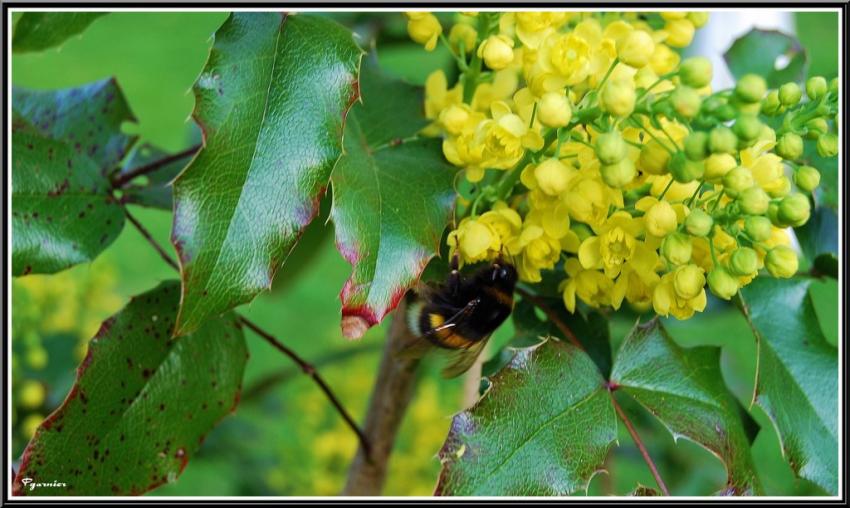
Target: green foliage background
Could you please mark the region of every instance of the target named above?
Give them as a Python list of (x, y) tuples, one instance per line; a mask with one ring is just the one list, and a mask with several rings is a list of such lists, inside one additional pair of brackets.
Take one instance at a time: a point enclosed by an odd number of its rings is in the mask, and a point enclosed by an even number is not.
[[(247, 335), (251, 357), (247, 366), (243, 401), (237, 412), (214, 430), (178, 482), (157, 489), (153, 495), (338, 495), (357, 444), (354, 437), (312, 382), (252, 333)], [(213, 33), (226, 17), (226, 13), (115, 13), (95, 21), (86, 31), (55, 50), (13, 56), (12, 80), (17, 87), (54, 88), (73, 86), (115, 75), (139, 121), (135, 131), (146, 141), (171, 152), (196, 144), (198, 135), (188, 118), (194, 104), (190, 88), (205, 62)], [(13, 281), (14, 388), (15, 392), (13, 457), (19, 457), (35, 423), (59, 404), (73, 381), (74, 370), (101, 321), (124, 306), (130, 296), (150, 289), (174, 275), (134, 229), (127, 226), (117, 241), (93, 263), (52, 276), (35, 275)], [(245, 316), (265, 326), (309, 360), (314, 362), (355, 417), (362, 420), (379, 357), (384, 326), (374, 328), (359, 342), (347, 342), (340, 335), (338, 292), (351, 269), (332, 246), (331, 232), (320, 219), (310, 227), (308, 239), (297, 246), (292, 263), (314, 242), (322, 242), (319, 254), (295, 274), (284, 269), (273, 292), (244, 307)], [(438, 365), (428, 365), (401, 431), (385, 491), (389, 495), (431, 495), (439, 469), (436, 454), (449, 428), (451, 415), (462, 408), (463, 380), (442, 381)], [(745, 321), (737, 311), (714, 302), (715, 307), (684, 325), (674, 320), (665, 323), (675, 340), (682, 346), (725, 345), (721, 363), (724, 376), (741, 403), (748, 404), (752, 388), (755, 344)], [(658, 422), (647, 417), (636, 423), (674, 495), (709, 491), (726, 477), (721, 463), (697, 445), (683, 440), (676, 445)], [(386, 15), (381, 27), (366, 24), (359, 15), (339, 14), (339, 19), (363, 33), (380, 28), (379, 59), (386, 70), (419, 84), (434, 66), (452, 67), (450, 56), (441, 45), (431, 54), (408, 42), (402, 16)], [(767, 495), (820, 494), (818, 488), (794, 477), (781, 458), (775, 432), (762, 414), (756, 415), (761, 428), (753, 444), (753, 455)], [(837, 24), (834, 13), (797, 13), (797, 35), (810, 54), (810, 74), (837, 75)], [(590, 494), (627, 494), (637, 482), (651, 486), (655, 484), (623, 427), (609, 467), (610, 475), (596, 475), (591, 484)], [(838, 337), (837, 283), (832, 280), (813, 284), (816, 309), (828, 340), (834, 344)], [(133, 207), (133, 212), (164, 246), (169, 244), (170, 216), (163, 212)], [(29, 408), (21, 390), (28, 379), (46, 386), (46, 400)], [(249, 395), (252, 385), (277, 372), (285, 380), (257, 396)], [(622, 341), (634, 321), (626, 315), (612, 321), (612, 337)], [(509, 323), (495, 336), (495, 345), (504, 343), (512, 334)]]

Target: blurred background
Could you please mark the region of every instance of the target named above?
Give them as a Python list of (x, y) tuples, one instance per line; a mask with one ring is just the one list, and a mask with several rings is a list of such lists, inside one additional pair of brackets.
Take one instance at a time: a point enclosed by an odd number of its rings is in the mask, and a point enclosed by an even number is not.
[[(178, 481), (148, 495), (337, 495), (341, 490), (357, 441), (317, 388), (284, 357), (250, 333), (245, 334), (251, 351), (240, 408), (214, 430)], [(12, 81), (15, 86), (46, 89), (74, 86), (115, 75), (139, 121), (126, 129), (164, 150), (177, 151), (193, 145), (199, 135), (189, 118), (194, 101), (189, 89), (204, 65), (216, 29), (226, 17), (226, 13), (114, 13), (96, 20), (81, 36), (47, 52), (12, 56)], [(29, 276), (13, 280), (13, 457), (17, 459), (40, 421), (60, 404), (72, 384), (77, 365), (101, 321), (124, 306), (130, 297), (175, 276), (133, 227), (126, 227), (117, 241), (94, 262), (51, 276)], [(332, 227), (321, 217), (311, 225), (307, 236), (278, 277), (273, 290), (240, 309), (316, 365), (355, 418), (362, 421), (381, 351), (384, 328), (376, 326), (361, 341), (345, 341), (339, 330), (339, 291), (351, 269), (334, 248)], [(388, 495), (431, 495), (439, 469), (436, 453), (447, 433), (452, 414), (463, 408), (463, 379), (442, 380), (438, 365), (426, 365), (415, 397), (400, 432), (384, 493)], [(755, 365), (755, 344), (746, 323), (735, 309), (712, 300), (711, 307), (686, 327), (672, 319), (666, 323), (675, 339), (684, 346), (722, 345), (722, 370), (728, 385), (745, 407), (749, 404)], [(420, 85), (434, 68), (445, 68), (450, 80), (455, 72), (450, 54), (441, 45), (430, 54), (408, 40), (403, 14), (339, 14), (332, 15), (368, 40), (377, 35), (378, 58), (387, 71)], [(636, 423), (673, 494), (708, 495), (719, 489), (726, 479), (723, 465), (708, 452), (687, 440), (675, 444), (667, 431), (643, 411)], [(809, 12), (764, 19), (762, 28), (782, 27), (795, 32), (809, 53), (809, 72), (831, 78), (838, 73), (838, 21), (836, 13)], [(795, 478), (782, 459), (775, 432), (758, 408), (752, 410), (760, 428), (752, 446), (756, 465), (767, 495), (800, 495), (821, 493), (813, 484)], [(624, 428), (607, 465), (610, 475), (598, 474), (591, 482), (590, 494), (628, 494), (638, 483), (654, 487), (653, 480)], [(815, 283), (816, 309), (829, 341), (838, 341), (837, 283), (830, 280)], [(732, 39), (724, 17), (735, 13), (718, 13), (709, 22), (692, 52), (720, 56)], [(132, 211), (169, 250), (170, 213), (133, 207)], [(634, 323), (634, 316), (619, 315), (611, 323), (616, 346)], [(509, 322), (494, 337), (494, 345), (505, 344), (513, 333)], [(310, 245), (317, 246), (318, 255), (305, 255)]]

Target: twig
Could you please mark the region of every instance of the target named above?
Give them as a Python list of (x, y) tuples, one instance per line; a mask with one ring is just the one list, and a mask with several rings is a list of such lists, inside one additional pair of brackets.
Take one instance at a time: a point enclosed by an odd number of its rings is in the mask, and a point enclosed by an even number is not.
[(556, 313), (537, 296), (518, 286), (515, 291), (521, 295), (544, 312), (550, 321), (564, 334), (565, 338), (578, 348), (583, 350), (585, 349), (570, 328), (560, 319)]
[(609, 386), (609, 392), (612, 403), (619, 417), (626, 427), (644, 460), (647, 464), (657, 484), (664, 495), (670, 496), (670, 492), (660, 475), (653, 461), (631, 422), (616, 400), (613, 393), (614, 387)]
[(112, 181), (113, 188), (121, 188), (134, 179), (138, 177), (155, 171), (173, 162), (194, 154), (203, 146), (199, 144), (177, 153), (152, 162), (134, 169), (126, 173), (120, 174)]
[(301, 358), (293, 351), (273, 336), (260, 328), (254, 323), (244, 317), (240, 316), (240, 322), (246, 326), (274, 347), (286, 355), (301, 368), (303, 372), (312, 378), (324, 393), (352, 430), (356, 433), (365, 452), (368, 458), (371, 451), (370, 443), (366, 436), (356, 423), (324, 380), (319, 374), (314, 366)]
[[(240, 316), (240, 322), (287, 356), (297, 364), (303, 372), (311, 377), (325, 394), (329, 400), (358, 437), (367, 457), (369, 456), (371, 448), (366, 437), (342, 405), (313, 365), (303, 359), (273, 336), (245, 318)], [(176, 270), (179, 270), (177, 263), (171, 258), (152, 236), (146, 228), (125, 209), (125, 214), (130, 221), (148, 242), (160, 255), (166, 262)]]

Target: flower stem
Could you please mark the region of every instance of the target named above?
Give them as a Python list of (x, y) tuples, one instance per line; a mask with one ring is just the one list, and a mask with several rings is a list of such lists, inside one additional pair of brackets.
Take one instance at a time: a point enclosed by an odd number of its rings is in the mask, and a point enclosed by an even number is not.
[(656, 467), (640, 437), (629, 419), (615, 398), (611, 387), (609, 387), (609, 392), (612, 403), (618, 416), (624, 424), (637, 447), (641, 455), (649, 468), (651, 473), (663, 494), (667, 496), (671, 495), (665, 483), (661, 477)]

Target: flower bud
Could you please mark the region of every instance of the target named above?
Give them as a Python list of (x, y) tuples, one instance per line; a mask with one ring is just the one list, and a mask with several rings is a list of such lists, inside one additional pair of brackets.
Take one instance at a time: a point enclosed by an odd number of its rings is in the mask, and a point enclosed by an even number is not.
[(460, 134), (466, 125), (470, 118), (470, 111), (457, 104), (452, 104), (441, 111), (439, 116), (440, 122), (450, 134), (456, 135)]
[(791, 248), (784, 246), (777, 246), (768, 252), (765, 258), (765, 266), (771, 275), (778, 278), (789, 278), (795, 275), (799, 266), (799, 261), (797, 255)]
[(828, 85), (826, 79), (821, 76), (815, 76), (808, 79), (805, 85), (807, 97), (812, 101), (816, 101), (825, 95), (828, 90)]
[(821, 135), (829, 132), (829, 126), (825, 118), (815, 118), (809, 121), (805, 124), (807, 131), (805, 136), (809, 139), (817, 139)]
[(432, 51), (436, 46), (439, 36), (442, 32), (442, 27), (438, 19), (431, 13), (418, 12), (416, 13), (408, 13), (408, 22), (407, 26), (408, 32), (412, 40), (420, 44), (424, 44), (426, 51)]
[(778, 90), (780, 103), (784, 106), (789, 107), (795, 106), (800, 100), (802, 96), (802, 91), (799, 85), (793, 82), (789, 82), (782, 85)]
[(779, 202), (775, 201), (771, 201), (768, 208), (767, 214), (766, 214), (772, 225), (779, 228), (784, 228), (789, 225), (783, 223), (779, 218), (778, 214), (779, 206)]
[(780, 101), (778, 91), (776, 90), (771, 90), (763, 100), (762, 109), (763, 113), (769, 116), (773, 116), (779, 114), (783, 109), (782, 105)]
[(777, 215), (778, 219), (783, 223), (792, 226), (797, 227), (806, 223), (810, 216), (811, 207), (809, 200), (805, 195), (799, 194), (790, 194), (782, 199), (779, 204)]
[(646, 173), (656, 175), (661, 175), (667, 173), (667, 168), (670, 158), (670, 153), (666, 150), (656, 140), (651, 140), (646, 142), (641, 150), (639, 158), (640, 169)]
[(755, 242), (762, 242), (767, 240), (772, 235), (772, 225), (770, 220), (763, 216), (752, 216), (745, 219), (744, 229), (745, 233)]
[(611, 187), (616, 188), (622, 188), (633, 180), (636, 175), (636, 169), (632, 160), (626, 157), (613, 164), (605, 164), (600, 167), (600, 172), (604, 182)]
[(679, 298), (686, 299), (691, 299), (696, 297), (703, 289), (706, 282), (703, 269), (693, 264), (678, 267), (674, 273), (673, 280), (674, 290)]
[(686, 231), (690, 234), (697, 237), (705, 237), (711, 232), (713, 225), (713, 218), (707, 213), (701, 209), (698, 208), (691, 211), (684, 221)]
[(733, 127), (733, 131), (737, 136), (740, 139), (746, 142), (756, 139), (762, 131), (763, 125), (756, 115), (746, 114), (741, 114), (737, 119)]
[(690, 261), (692, 253), (692, 243), (690, 237), (684, 233), (673, 232), (666, 236), (662, 242), (661, 248), (661, 252), (668, 262), (674, 265), (683, 265)]
[(556, 196), (565, 191), (571, 176), (571, 170), (557, 159), (549, 158), (542, 162), (535, 168), (534, 173), (539, 188), (546, 194), (552, 196)]
[(478, 48), (478, 57), (483, 58), (485, 64), (491, 69), (496, 70), (500, 70), (505, 68), (512, 63), (514, 56), (513, 49), (514, 41), (506, 36), (502, 35), (490, 35)]
[(836, 134), (832, 133), (825, 133), (818, 137), (816, 145), (817, 153), (822, 157), (833, 157), (837, 155), (838, 151), (838, 139)]
[(702, 57), (692, 57), (686, 59), (681, 63), (679, 71), (679, 76), (682, 83), (687, 86), (697, 89), (705, 87), (711, 82), (712, 76), (712, 65), (709, 59)]
[(708, 134), (700, 131), (691, 132), (685, 139), (684, 144), (684, 151), (687, 158), (693, 161), (703, 161), (708, 155)]
[(683, 48), (687, 46), (692, 42), (695, 32), (694, 24), (689, 19), (678, 19), (676, 20), (668, 20), (664, 28), (668, 35), (664, 42), (669, 46), (677, 48)]
[(709, 12), (701, 12), (693, 11), (688, 13), (687, 19), (691, 21), (695, 28), (700, 28), (708, 22), (709, 18)]
[(796, 160), (803, 154), (803, 141), (800, 136), (792, 132), (787, 132), (780, 137), (776, 144), (775, 151), (781, 158), (788, 160)]
[(747, 168), (738, 166), (726, 173), (722, 180), (726, 193), (733, 197), (737, 196), (741, 192), (753, 186), (754, 182), (752, 172)]
[(455, 23), (450, 30), (449, 41), (455, 49), (459, 49), (461, 44), (462, 43), (466, 53), (468, 53), (474, 48), (477, 37), (477, 31), (470, 25), (466, 23)]
[(801, 166), (794, 172), (794, 183), (799, 189), (805, 192), (811, 192), (816, 188), (817, 188), (820, 182), (820, 174), (817, 169), (811, 166)]
[(738, 292), (739, 286), (738, 280), (733, 276), (723, 267), (717, 266), (709, 272), (707, 279), (708, 284), (711, 291), (717, 297), (725, 300), (729, 300)]
[(644, 217), (646, 230), (651, 234), (658, 237), (663, 237), (675, 230), (677, 226), (677, 217), (676, 213), (670, 204), (663, 200), (656, 203), (646, 211)]
[(704, 176), (708, 182), (717, 183), (731, 170), (737, 166), (737, 162), (732, 155), (725, 153), (720, 153), (718, 154), (714, 154), (705, 159), (704, 164), (705, 171)]
[(737, 138), (733, 131), (727, 127), (721, 125), (716, 127), (709, 132), (709, 148), (712, 153), (734, 153), (737, 149)]
[(690, 87), (684, 86), (680, 86), (674, 90), (671, 96), (671, 102), (676, 112), (680, 115), (689, 119), (695, 117), (699, 111), (702, 100), (696, 90)]
[(538, 104), (537, 117), (543, 125), (554, 128), (567, 126), (571, 119), (572, 111), (565, 93), (547, 92), (541, 98)]
[(633, 80), (630, 79), (626, 80), (621, 80), (609, 81), (603, 89), (600, 97), (602, 106), (604, 110), (613, 115), (619, 117), (626, 117), (632, 113), (634, 109), (636, 97)]
[(748, 215), (761, 215), (767, 212), (770, 199), (766, 192), (761, 187), (753, 186), (744, 190), (738, 194), (738, 201), (741, 211)]
[(598, 158), (604, 164), (615, 164), (627, 156), (627, 145), (618, 129), (610, 132), (604, 133), (597, 137), (595, 151)]
[(636, 68), (641, 68), (647, 65), (655, 48), (655, 44), (650, 34), (642, 30), (633, 30), (618, 41), (616, 47), (618, 55), (621, 61), (630, 66)]
[(784, 174), (771, 183), (770, 186), (767, 190), (768, 194), (771, 198), (781, 198), (785, 196), (790, 192), (791, 188), (791, 182)]
[(733, 251), (730, 257), (730, 270), (734, 275), (743, 276), (753, 275), (758, 269), (758, 256), (754, 249), (747, 247), (739, 247)]
[(767, 89), (766, 81), (761, 76), (754, 74), (748, 74), (741, 77), (737, 83), (735, 89), (735, 94), (738, 99), (745, 103), (753, 103), (761, 101)]
[(673, 155), (668, 165), (669, 171), (675, 180), (680, 183), (689, 183), (702, 177), (704, 173), (704, 164), (700, 161), (695, 161), (688, 159), (684, 152), (680, 151)]
[(829, 81), (829, 89), (828, 91), (832, 93), (837, 95), (838, 93), (838, 88), (839, 82), (837, 77), (834, 78)]

